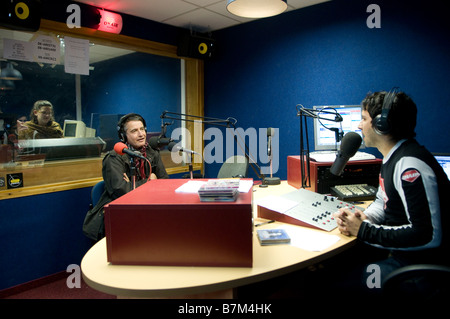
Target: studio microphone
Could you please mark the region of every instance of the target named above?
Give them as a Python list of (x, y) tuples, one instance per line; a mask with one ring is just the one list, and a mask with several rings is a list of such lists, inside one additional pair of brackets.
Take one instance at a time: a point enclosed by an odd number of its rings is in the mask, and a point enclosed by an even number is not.
[(129, 150), (126, 144), (122, 143), (123, 142), (119, 142), (114, 145), (114, 151), (120, 155), (122, 155), (125, 153), (133, 157), (138, 157), (142, 159), (147, 160), (144, 156), (142, 156), (140, 152), (134, 151)]
[(186, 152), (191, 154), (195, 154), (200, 155), (200, 154), (192, 150), (182, 148), (181, 146), (177, 145), (177, 143), (172, 141), (168, 145), (168, 150), (172, 152), (172, 151), (175, 152), (179, 151)]
[(154, 136), (149, 138), (149, 144), (153, 149), (157, 149), (161, 147), (162, 146), (168, 145), (171, 141), (172, 142), (174, 141), (170, 138), (164, 137), (160, 137)]
[(353, 157), (361, 145), (362, 141), (361, 136), (357, 133), (353, 132), (349, 132), (343, 137), (341, 142), (340, 149), (337, 154), (335, 160), (330, 169), (330, 172), (334, 175), (340, 176), (342, 173), (345, 166), (351, 157)]
[(274, 130), (273, 128), (269, 128), (267, 129), (268, 143), (268, 156), (271, 157), (272, 153), (272, 137), (274, 134)]

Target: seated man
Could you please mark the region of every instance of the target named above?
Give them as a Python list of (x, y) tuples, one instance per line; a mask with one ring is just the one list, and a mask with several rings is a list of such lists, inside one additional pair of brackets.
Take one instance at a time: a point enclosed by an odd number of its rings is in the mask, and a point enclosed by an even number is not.
[[(417, 108), (412, 99), (402, 92), (391, 91), (391, 92), (377, 92), (367, 96), (362, 102), (362, 119), (359, 126), (363, 133), (365, 145), (369, 147), (376, 147), (384, 157), (380, 173), (380, 185), (376, 200), (364, 213), (360, 211), (353, 214), (344, 209), (335, 214), (340, 232), (346, 235), (356, 236), (359, 240), (372, 246), (390, 251), (388, 259), (372, 262), (380, 268), (381, 281), (392, 271), (403, 266), (420, 263), (433, 264), (448, 264), (449, 233), (448, 222), (449, 206), (445, 200), (450, 192), (449, 180), (441, 167), (429, 151), (415, 141), (415, 132)], [(366, 285), (365, 279), (361, 285)]]
[[(118, 155), (113, 149), (104, 158), (102, 172), (105, 185), (105, 189), (97, 204), (87, 214), (83, 226), (83, 231), (86, 236), (96, 241), (104, 237), (103, 206), (120, 197), (133, 189), (131, 171), (132, 171), (129, 154)], [(129, 150), (138, 151), (143, 156), (149, 160), (151, 166), (143, 159), (136, 157), (134, 161), (135, 165), (135, 184), (137, 188), (151, 179), (162, 178), (169, 178), (162, 161), (159, 153), (148, 145), (146, 138), (146, 124), (144, 119), (139, 114), (131, 113), (122, 117), (118, 123), (118, 135), (122, 142), (127, 144)]]

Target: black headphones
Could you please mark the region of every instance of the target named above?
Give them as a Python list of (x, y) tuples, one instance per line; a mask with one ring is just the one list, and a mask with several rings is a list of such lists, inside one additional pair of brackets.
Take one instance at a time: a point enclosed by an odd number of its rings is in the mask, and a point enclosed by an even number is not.
[(118, 136), (121, 141), (125, 143), (127, 142), (127, 139), (126, 134), (124, 130), (124, 126), (127, 121), (131, 118), (134, 117), (138, 120), (142, 122), (146, 131), (147, 131), (147, 128), (146, 123), (144, 119), (141, 115), (134, 113), (130, 113), (121, 117), (117, 125)]
[(389, 114), (396, 96), (399, 88), (395, 87), (388, 92), (384, 97), (382, 109), (380, 114), (375, 117), (372, 122), (373, 127), (375, 132), (380, 135), (384, 135), (388, 134), (391, 130), (391, 126), (388, 120)]

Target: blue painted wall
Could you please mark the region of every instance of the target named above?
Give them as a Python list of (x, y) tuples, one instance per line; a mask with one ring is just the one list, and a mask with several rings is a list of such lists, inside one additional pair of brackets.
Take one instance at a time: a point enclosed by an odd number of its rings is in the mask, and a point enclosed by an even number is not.
[(66, 270), (68, 265), (73, 264), (80, 265), (82, 258), (93, 243), (82, 234), (82, 224), (90, 202), (90, 188), (84, 188), (75, 190), (4, 200), (0, 201), (1, 208), (0, 223), (0, 290), (42, 277)]
[[(318, 105), (359, 104), (368, 92), (384, 90), (397, 86), (412, 96), (418, 107), (418, 124), (416, 130), (419, 142), (423, 143), (432, 151), (450, 152), (450, 142), (445, 131), (450, 115), (450, 84), (448, 78), (450, 70), (450, 24), (444, 8), (444, 1), (431, 1), (426, 3), (415, 1), (393, 1), (335, 0), (330, 2), (233, 27), (216, 32), (214, 36), (217, 41), (217, 57), (205, 65), (205, 115), (223, 118), (230, 116), (238, 118), (238, 127), (247, 128), (273, 127), (280, 128), (280, 168), (276, 176), (287, 179), (286, 156), (299, 154), (299, 119), (296, 115), (296, 105), (301, 104), (308, 108)], [(365, 12), (370, 3), (377, 3), (381, 9), (381, 29), (371, 29), (367, 27), (366, 20), (370, 13)], [(215, 176), (221, 164), (212, 164), (207, 167), (207, 175)], [(313, 124), (311, 118), (308, 122), (310, 145), (313, 149)], [(379, 157), (378, 151), (366, 149)]]

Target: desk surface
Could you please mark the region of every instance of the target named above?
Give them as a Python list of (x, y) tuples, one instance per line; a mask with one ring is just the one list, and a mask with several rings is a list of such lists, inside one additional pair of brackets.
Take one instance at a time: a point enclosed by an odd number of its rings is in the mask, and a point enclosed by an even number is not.
[[(341, 235), (337, 229), (329, 233), (339, 236), (340, 240), (327, 249), (319, 252), (308, 251), (289, 245), (261, 246), (254, 230), (253, 239), (253, 267), (249, 268), (242, 267), (190, 267), (168, 266), (132, 266), (112, 265), (107, 262), (106, 240), (102, 239), (90, 249), (84, 257), (81, 263), (83, 278), (89, 286), (100, 291), (114, 295), (130, 297), (171, 297), (201, 294), (230, 289), (272, 278), (300, 269), (304, 268), (331, 257), (352, 246), (355, 238)], [(254, 187), (253, 199), (255, 200), (270, 195), (279, 195), (296, 189), (283, 181), (281, 185), (271, 186), (267, 188)], [(258, 227), (259, 229), (276, 227), (280, 223), (276, 222), (272, 224)], [(256, 204), (253, 204), (253, 213), (256, 217)], [(262, 220), (255, 218), (255, 224)], [(313, 230), (323, 233), (321, 230)]]

